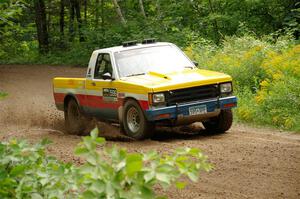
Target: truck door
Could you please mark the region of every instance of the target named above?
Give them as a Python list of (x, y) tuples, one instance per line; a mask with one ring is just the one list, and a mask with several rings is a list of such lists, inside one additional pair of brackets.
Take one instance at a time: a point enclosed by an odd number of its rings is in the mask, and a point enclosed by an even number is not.
[[(108, 53), (99, 53), (95, 65), (94, 70), (89, 71), (92, 78), (87, 79), (86, 84), (88, 103), (88, 112), (95, 117), (102, 119), (113, 120), (117, 120), (118, 116), (118, 109), (119, 105), (117, 95), (117, 91), (116, 84), (114, 81), (115, 73), (113, 70), (110, 54)], [(110, 73), (111, 79), (105, 79), (104, 76)]]

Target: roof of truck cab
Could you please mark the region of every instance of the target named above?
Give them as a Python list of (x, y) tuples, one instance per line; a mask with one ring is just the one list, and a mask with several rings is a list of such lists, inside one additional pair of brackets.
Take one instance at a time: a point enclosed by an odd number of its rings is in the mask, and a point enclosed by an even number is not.
[(154, 43), (148, 44), (144, 44), (138, 43), (135, 45), (126, 47), (122, 46), (118, 46), (107, 48), (95, 50), (94, 53), (106, 52), (110, 52), (113, 53), (123, 51), (142, 48), (148, 47), (159, 46), (171, 45), (175, 45), (174, 44), (166, 42), (156, 42)]

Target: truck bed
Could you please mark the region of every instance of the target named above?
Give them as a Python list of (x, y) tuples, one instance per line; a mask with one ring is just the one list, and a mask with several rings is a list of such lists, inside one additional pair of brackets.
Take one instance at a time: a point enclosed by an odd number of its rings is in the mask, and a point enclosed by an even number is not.
[(85, 84), (86, 78), (70, 78), (58, 77), (53, 79), (53, 90), (55, 103), (57, 107), (59, 110), (63, 110), (64, 100), (65, 96), (68, 94), (79, 93), (83, 93), (84, 95)]

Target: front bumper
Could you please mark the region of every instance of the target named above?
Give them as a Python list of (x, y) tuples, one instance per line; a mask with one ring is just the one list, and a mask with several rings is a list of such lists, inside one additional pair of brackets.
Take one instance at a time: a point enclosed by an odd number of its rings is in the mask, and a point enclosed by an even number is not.
[(175, 119), (185, 117), (190, 117), (190, 107), (203, 106), (207, 107), (206, 108), (206, 113), (202, 113), (200, 118), (205, 118), (206, 114), (208, 119), (212, 113), (215, 113), (220, 110), (230, 109), (236, 107), (237, 105), (237, 97), (235, 96), (231, 96), (229, 97), (217, 98), (206, 100), (197, 101), (185, 103), (183, 103), (171, 106), (156, 108), (150, 109), (145, 111), (146, 116), (149, 122), (150, 121), (156, 121), (168, 119)]

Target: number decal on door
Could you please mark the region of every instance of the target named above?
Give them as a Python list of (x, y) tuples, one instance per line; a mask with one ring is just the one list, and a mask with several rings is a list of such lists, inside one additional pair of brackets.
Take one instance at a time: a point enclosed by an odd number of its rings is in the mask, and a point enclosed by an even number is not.
[(114, 102), (118, 101), (117, 96), (117, 90), (112, 88), (103, 88), (103, 100), (109, 102)]

